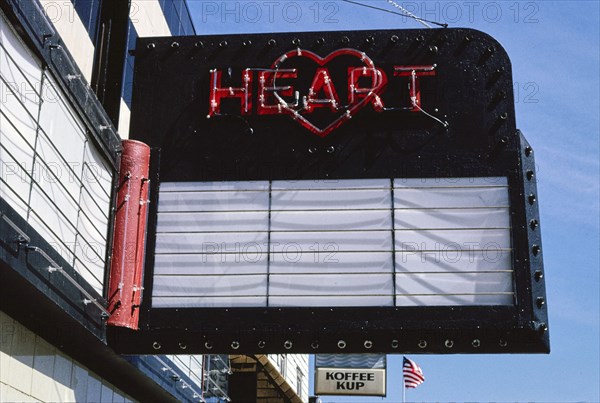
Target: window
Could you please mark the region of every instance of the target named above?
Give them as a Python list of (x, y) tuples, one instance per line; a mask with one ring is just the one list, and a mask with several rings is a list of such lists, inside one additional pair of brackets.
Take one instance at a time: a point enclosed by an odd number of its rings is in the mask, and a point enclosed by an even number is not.
[(297, 372), (296, 374), (297, 388), (296, 386), (297, 393), (301, 400), (302, 399), (303, 399), (302, 393), (303, 389), (304, 375), (300, 367), (296, 367)]

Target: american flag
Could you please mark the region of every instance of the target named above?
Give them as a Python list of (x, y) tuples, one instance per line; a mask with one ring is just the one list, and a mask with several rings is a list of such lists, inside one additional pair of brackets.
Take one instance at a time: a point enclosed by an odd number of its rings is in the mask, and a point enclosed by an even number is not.
[(413, 361), (405, 357), (404, 356), (403, 363), (403, 370), (404, 388), (415, 388), (419, 385), (423, 383), (425, 379), (422, 371), (420, 367)]

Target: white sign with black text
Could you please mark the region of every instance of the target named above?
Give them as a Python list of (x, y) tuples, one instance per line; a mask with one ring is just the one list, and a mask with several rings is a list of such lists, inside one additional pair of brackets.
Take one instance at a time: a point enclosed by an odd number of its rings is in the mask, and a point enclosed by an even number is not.
[(364, 396), (386, 396), (386, 369), (351, 369), (329, 368), (316, 368), (315, 385), (315, 395), (341, 395)]

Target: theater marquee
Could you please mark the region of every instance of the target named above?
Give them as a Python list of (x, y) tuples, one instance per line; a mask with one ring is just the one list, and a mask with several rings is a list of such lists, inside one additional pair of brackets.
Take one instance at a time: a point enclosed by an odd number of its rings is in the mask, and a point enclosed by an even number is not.
[(112, 329), (109, 342), (125, 353), (291, 352), (316, 353), (482, 353), (547, 352), (549, 348), (533, 152), (516, 127), (510, 61), (499, 43), (481, 32), (465, 29), (266, 34), (140, 39), (137, 45), (131, 136), (152, 146), (151, 185), (144, 290), (138, 331)]

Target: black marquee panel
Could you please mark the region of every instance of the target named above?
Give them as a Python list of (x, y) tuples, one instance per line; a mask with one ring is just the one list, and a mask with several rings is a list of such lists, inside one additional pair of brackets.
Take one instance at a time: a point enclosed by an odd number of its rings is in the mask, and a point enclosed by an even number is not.
[[(146, 142), (153, 148), (152, 185), (144, 292), (139, 332), (110, 328), (109, 341), (123, 353), (363, 353), (504, 353), (549, 351), (541, 246), (532, 149), (516, 128), (510, 61), (500, 44), (483, 33), (467, 29), (415, 30), (266, 34), (139, 39), (137, 46), (131, 130), (132, 138)], [(314, 306), (268, 305), (233, 306), (160, 305), (154, 287), (158, 247), (162, 248), (159, 192), (164, 192), (167, 183), (182, 186), (210, 182), (267, 182), (270, 189), (276, 181), (329, 181), (391, 179), (505, 178), (508, 187), (506, 212), (510, 246), (512, 303), (402, 306), (395, 302), (400, 294), (394, 290), (394, 304), (382, 306)]]

